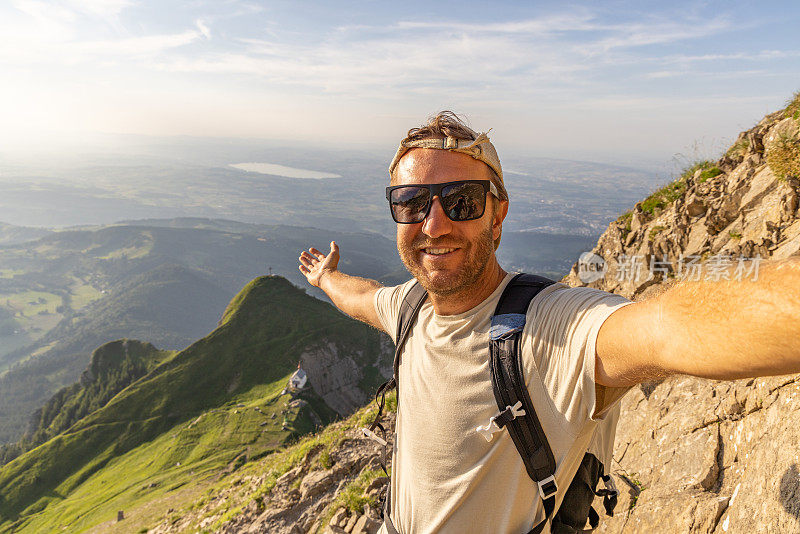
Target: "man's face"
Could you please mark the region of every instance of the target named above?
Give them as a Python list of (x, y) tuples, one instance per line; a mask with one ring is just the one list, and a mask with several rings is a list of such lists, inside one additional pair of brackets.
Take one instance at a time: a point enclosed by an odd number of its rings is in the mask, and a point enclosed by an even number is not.
[[(434, 198), (428, 216), (420, 223), (397, 225), (397, 241), (399, 253), (404, 264), (411, 273), (431, 294), (448, 295), (469, 291), (479, 280), (493, 256), (494, 250), (493, 242), (500, 234), (501, 225), (507, 208), (507, 202), (500, 203), (499, 209), (495, 210), (490, 194), (484, 215), (480, 219), (456, 222), (449, 219), (443, 210), (438, 196)], [(471, 179), (489, 180), (493, 173), (487, 165), (467, 155), (443, 150), (415, 148), (403, 156), (395, 170), (393, 185), (428, 184)]]

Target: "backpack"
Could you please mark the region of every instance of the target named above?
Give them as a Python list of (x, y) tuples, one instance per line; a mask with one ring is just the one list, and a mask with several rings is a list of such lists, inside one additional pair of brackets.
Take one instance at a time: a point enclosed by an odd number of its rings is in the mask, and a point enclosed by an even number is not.
[[(539, 534), (552, 517), (550, 534), (570, 534), (593, 531), (599, 524), (599, 515), (592, 507), (594, 496), (602, 496), (606, 514), (612, 516), (617, 503), (618, 492), (600, 457), (607, 459), (607, 451), (598, 451), (593, 438), (565, 494), (558, 511), (554, 514), (557, 489), (555, 478), (556, 462), (524, 382), (519, 348), (530, 302), (540, 291), (555, 282), (546, 278), (529, 274), (518, 274), (510, 281), (501, 296), (491, 321), (489, 351), (492, 386), (500, 412), (485, 426), (475, 429), (487, 439), (505, 427), (508, 431), (522, 459), (528, 474), (538, 488), (546, 517), (527, 534)], [(366, 436), (375, 439), (385, 447), (386, 441), (375, 433), (376, 428), (385, 435), (385, 430), (381, 423), (386, 393), (397, 386), (401, 353), (408, 335), (427, 296), (423, 287), (416, 282), (407, 293), (401, 305), (398, 322), (392, 378), (380, 386), (376, 394), (378, 412), (371, 426), (362, 430)], [(390, 495), (388, 487), (383, 510), (384, 521), (390, 534), (398, 534), (390, 518)], [(600, 479), (604, 481), (605, 489), (596, 489)], [(382, 467), (386, 473), (384, 448)], [(591, 528), (585, 529), (587, 520)]]

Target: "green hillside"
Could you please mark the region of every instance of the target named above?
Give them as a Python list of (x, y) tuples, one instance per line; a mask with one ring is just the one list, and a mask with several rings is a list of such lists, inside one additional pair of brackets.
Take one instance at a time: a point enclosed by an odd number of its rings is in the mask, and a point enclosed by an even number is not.
[(223, 308), (230, 297), (229, 293), (201, 274), (176, 264), (163, 264), (120, 285), (114, 293), (92, 305), (89, 313), (63, 321), (42, 339), (46, 349), (25, 364), (16, 366), (0, 379), (0, 442), (14, 440), (31, 416), (55, 391), (78, 378), (88, 360), (87, 355), (92, 349), (112, 340), (123, 338), (136, 338), (154, 342), (171, 349), (183, 347), (212, 330), (219, 317), (219, 310)]
[(120, 338), (143, 339), (163, 349), (179, 350), (214, 329), (221, 310), (247, 281), (270, 271), (302, 284), (306, 283), (295, 262), (300, 250), (312, 244), (324, 246), (333, 238), (348, 252), (342, 266), (350, 273), (379, 279), (401, 267), (393, 242), (375, 234), (333, 233), (311, 228), (257, 225), (210, 219), (169, 219), (57, 231), (30, 242), (0, 246), (0, 432), (0, 444), (19, 440), (33, 412), (60, 389), (76, 381), (88, 362), (88, 354), (101, 344)]
[[(68, 430), (0, 468), (0, 531), (40, 532), (62, 530), (80, 531), (116, 516), (116, 511), (157, 499), (186, 485), (185, 491), (194, 491), (222, 468), (234, 469), (245, 460), (264, 455), (290, 440), (334, 419), (337, 415), (315, 394), (306, 394), (306, 406), (287, 407), (288, 395), (280, 395), (284, 385), (304, 351), (330, 343), (336, 346), (339, 357), (351, 357), (361, 369), (376, 361), (382, 353), (380, 333), (339, 313), (333, 307), (305, 294), (281, 277), (260, 277), (252, 281), (232, 300), (218, 329), (171, 357), (115, 396), (108, 404), (72, 425)], [(354, 383), (372, 392), (382, 377), (366, 373)]]
[(51, 233), (51, 230), (41, 228), (18, 226), (2, 222), (0, 222), (0, 245), (19, 243), (35, 239)]
[[(216, 286), (227, 292), (226, 301), (253, 277), (270, 272), (284, 276), (297, 283), (305, 283), (295, 261), (299, 252), (311, 245), (325, 246), (334, 238), (347, 253), (343, 264), (351, 273), (376, 279), (401, 267), (393, 242), (375, 234), (333, 233), (311, 228), (254, 225), (204, 219), (153, 221), (153, 225), (137, 224), (62, 230), (25, 243), (0, 244), (0, 309), (13, 319), (13, 324), (0, 316), (0, 371), (46, 346), (53, 338), (46, 335), (57, 326), (67, 328), (70, 322), (93, 312), (92, 302), (106, 299), (122, 290), (135, 278), (165, 264), (178, 265), (210, 280)], [(172, 339), (147, 338), (162, 348), (184, 348)], [(208, 331), (214, 326), (215, 320), (201, 324)], [(122, 335), (133, 338), (138, 337), (131, 331)]]
[(149, 343), (124, 339), (107, 343), (93, 352), (90, 365), (82, 375), (80, 381), (60, 390), (35, 412), (26, 435), (16, 443), (0, 446), (0, 466), (5, 463), (66, 430), (79, 420), (102, 407), (123, 389), (146, 374), (174, 353), (160, 350)]

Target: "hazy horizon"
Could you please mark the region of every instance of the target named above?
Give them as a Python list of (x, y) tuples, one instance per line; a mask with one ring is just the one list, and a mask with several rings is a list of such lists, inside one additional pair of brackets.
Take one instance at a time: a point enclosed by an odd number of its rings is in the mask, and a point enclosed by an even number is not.
[[(104, 159), (113, 166), (119, 161), (147, 163), (150, 158), (179, 160), (182, 164), (223, 165), (246, 163), (265, 163), (276, 165), (275, 170), (282, 166), (297, 167), (315, 173), (330, 173), (327, 163), (318, 161), (321, 156), (341, 154), (370, 160), (387, 167), (396, 149), (396, 141), (383, 143), (354, 141), (342, 142), (319, 140), (304, 142), (295, 140), (258, 137), (124, 134), (93, 132), (84, 134), (43, 136), (36, 144), (23, 146), (6, 143), (0, 146), (0, 181), (13, 169), (34, 169), (80, 167), (90, 160)], [(547, 159), (619, 166), (653, 173), (655, 182), (659, 183), (678, 173), (689, 162), (718, 159), (733, 142), (738, 134), (738, 130), (718, 139), (692, 138), (674, 151), (665, 151), (661, 154), (647, 155), (630, 151), (611, 152), (573, 151), (542, 151), (533, 146), (528, 150), (507, 146), (495, 141), (505, 174), (525, 174), (517, 168), (522, 161)], [(266, 160), (234, 160), (237, 152), (243, 154), (264, 149), (269, 150), (285, 149), (294, 154), (303, 151), (318, 162), (316, 167), (291, 164), (279, 151)], [(174, 153), (176, 146), (187, 153)], [(195, 149), (200, 146), (206, 147), (202, 153)]]
[(31, 150), (102, 146), (98, 139), (128, 135), (205, 137), (364, 147), (371, 151), (390, 151), (405, 131), (436, 111), (448, 108), (464, 114), (476, 129), (491, 131), (502, 156), (549, 157), (655, 167), (675, 155), (710, 157), (767, 113), (781, 108), (800, 86), (800, 46), (796, 38), (800, 7), (796, 2), (673, 4), (651, 2), (596, 4), (585, 2), (524, 4), (497, 2), (487, 11), (483, 4), (406, 2), (401, 10), (377, 2), (356, 2), (343, 9), (336, 3), (314, 2), (299, 10), (294, 2), (241, 1), (180, 3), (127, 0), (16, 0), (0, 6), (0, 114), (4, 119), (0, 156)]

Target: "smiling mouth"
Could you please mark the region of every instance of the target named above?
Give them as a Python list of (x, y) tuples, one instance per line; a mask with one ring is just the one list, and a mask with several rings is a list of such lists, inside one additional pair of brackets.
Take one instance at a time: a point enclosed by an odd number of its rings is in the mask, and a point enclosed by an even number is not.
[(436, 256), (444, 255), (448, 254), (458, 249), (454, 248), (436, 248), (430, 247), (432, 248), (425, 248), (421, 250), (426, 254)]

